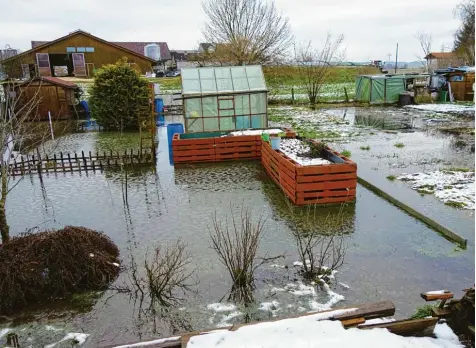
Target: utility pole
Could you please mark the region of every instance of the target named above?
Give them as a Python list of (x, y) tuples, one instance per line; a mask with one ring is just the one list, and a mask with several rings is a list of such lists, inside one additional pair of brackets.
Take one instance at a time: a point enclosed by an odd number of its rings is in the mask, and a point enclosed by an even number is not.
[(390, 53), (387, 54), (388, 58), (388, 63), (390, 63), (391, 58), (392, 54)]
[(395, 68), (395, 75), (397, 72), (398, 56), (398, 42), (397, 44), (396, 49), (396, 53)]

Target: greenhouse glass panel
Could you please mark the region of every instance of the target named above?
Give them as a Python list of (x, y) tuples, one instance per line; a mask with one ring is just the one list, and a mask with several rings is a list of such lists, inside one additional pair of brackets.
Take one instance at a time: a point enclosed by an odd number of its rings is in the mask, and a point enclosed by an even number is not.
[(265, 95), (264, 93), (261, 93), (257, 94), (251, 94), (250, 97), (251, 114), (256, 114), (265, 113), (266, 111), (266, 102)]
[(219, 129), (219, 123), (218, 118), (204, 118), (204, 131), (215, 131)]
[(216, 80), (217, 92), (232, 92), (233, 90), (233, 86), (232, 81), (231, 79), (227, 79), (217, 78)]
[(265, 116), (263, 115), (255, 115), (251, 116), (251, 128), (267, 128), (267, 125), (265, 125)]
[(202, 99), (203, 111), (203, 116), (206, 117), (217, 117), (218, 115), (218, 109), (217, 98), (215, 97), (205, 97)]
[(185, 100), (185, 108), (186, 112), (185, 117), (188, 118), (195, 118), (202, 117), (201, 99), (199, 98), (195, 98), (193, 99), (189, 99)]
[(235, 91), (244, 91), (249, 90), (249, 86), (245, 68), (243, 67), (232, 67), (231, 70), (233, 83), (233, 87)]
[(182, 93), (187, 94), (200, 94), (201, 92), (200, 82), (198, 79), (194, 80), (190, 79), (192, 80), (183, 80), (182, 87)]
[(239, 129), (249, 129), (250, 127), (250, 116), (236, 116), (236, 128)]
[(224, 131), (228, 130), (232, 130), (236, 129), (235, 126), (235, 124), (233, 120), (233, 117), (221, 117), (220, 120), (220, 130), (224, 130)]
[(203, 132), (203, 118), (198, 118), (194, 119), (186, 119), (187, 131), (188, 132)]

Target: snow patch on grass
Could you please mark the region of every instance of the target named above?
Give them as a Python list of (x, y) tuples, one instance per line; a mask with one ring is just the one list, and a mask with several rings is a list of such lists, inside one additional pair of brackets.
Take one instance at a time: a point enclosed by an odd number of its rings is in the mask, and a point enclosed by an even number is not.
[(177, 341), (182, 338), (179, 336), (174, 336), (176, 337), (171, 337), (154, 340), (150, 341), (140, 342), (134, 344), (124, 345), (113, 347), (116, 348), (128, 348), (141, 347), (154, 346), (167, 342), (173, 341)]
[(474, 172), (467, 172), (443, 170), (424, 173), (404, 174), (397, 177), (398, 180), (407, 181), (412, 183), (411, 188), (423, 194), (434, 194), (436, 198), (448, 205), (453, 205), (461, 208), (475, 210), (475, 177)]
[(52, 348), (56, 346), (58, 344), (62, 342), (69, 341), (69, 340), (78, 342), (77, 343), (77, 345), (81, 345), (84, 344), (89, 334), (81, 333), (67, 333), (64, 338), (57, 342), (52, 344), (46, 345), (45, 348)]
[(475, 107), (473, 106), (454, 104), (421, 104), (417, 105), (406, 105), (405, 108), (414, 109), (425, 111), (435, 112), (440, 113), (466, 113), (475, 111)]

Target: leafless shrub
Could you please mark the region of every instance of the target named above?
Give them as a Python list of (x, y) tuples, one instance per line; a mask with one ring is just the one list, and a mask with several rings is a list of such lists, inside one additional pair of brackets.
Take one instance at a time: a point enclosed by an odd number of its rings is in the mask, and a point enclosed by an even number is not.
[(146, 300), (149, 304), (149, 308), (154, 308), (158, 306), (168, 307), (177, 305), (184, 301), (182, 296), (191, 291), (196, 283), (192, 281), (195, 270), (191, 270), (192, 257), (185, 243), (179, 239), (175, 244), (157, 247), (151, 254), (147, 253), (144, 260), (141, 268), (133, 257), (132, 259), (129, 271), (129, 281), (125, 284), (121, 286), (111, 288), (117, 291), (130, 294), (134, 301), (139, 301), (140, 308)]
[(212, 216), (213, 228), (210, 232), (212, 247), (217, 253), (221, 261), (226, 268), (232, 280), (233, 284), (230, 293), (230, 298), (236, 301), (247, 303), (252, 302), (252, 291), (255, 287), (254, 283), (255, 277), (255, 271), (262, 265), (282, 257), (283, 255), (272, 257), (257, 257), (258, 248), (265, 231), (264, 227), (265, 219), (261, 215), (256, 222), (254, 222), (250, 210), (242, 207), (240, 216), (236, 217), (232, 207), (231, 209), (231, 226), (229, 226), (227, 218), (223, 224), (218, 218), (216, 213)]
[[(304, 279), (316, 280), (318, 275), (328, 275), (339, 268), (343, 265), (347, 249), (347, 244), (345, 232), (342, 228), (342, 218), (343, 204), (339, 210), (338, 214), (328, 214), (322, 224), (315, 224), (316, 217), (319, 213), (319, 208), (315, 206), (306, 207), (305, 216), (299, 218), (299, 224), (295, 219), (293, 225), (293, 234), (295, 239), (299, 257), (302, 263)], [(292, 210), (296, 208), (290, 206)]]
[(306, 45), (295, 45), (295, 60), (298, 67), (298, 75), (302, 86), (304, 87), (309, 99), (311, 105), (316, 104), (319, 93), (322, 87), (327, 81), (334, 65), (343, 59), (344, 53), (339, 51), (340, 48), (344, 39), (343, 35), (339, 35), (334, 41), (331, 34), (328, 34), (324, 43), (321, 49), (314, 48), (310, 42)]

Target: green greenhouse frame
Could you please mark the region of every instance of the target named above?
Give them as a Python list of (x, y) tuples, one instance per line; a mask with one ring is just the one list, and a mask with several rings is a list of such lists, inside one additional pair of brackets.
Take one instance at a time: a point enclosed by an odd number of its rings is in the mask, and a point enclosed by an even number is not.
[(268, 123), (267, 112), (267, 89), (261, 66), (254, 65), (252, 66), (206, 67), (196, 68), (185, 68), (181, 69), (182, 83), (182, 95), (185, 125), (185, 133), (225, 131), (266, 128)]
[(399, 95), (407, 90), (407, 87), (410, 81), (421, 78), (428, 78), (429, 75), (395, 75), (391, 76), (383, 75), (361, 75), (356, 80), (355, 101), (373, 104), (391, 104), (399, 102)]

